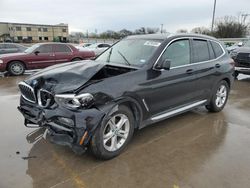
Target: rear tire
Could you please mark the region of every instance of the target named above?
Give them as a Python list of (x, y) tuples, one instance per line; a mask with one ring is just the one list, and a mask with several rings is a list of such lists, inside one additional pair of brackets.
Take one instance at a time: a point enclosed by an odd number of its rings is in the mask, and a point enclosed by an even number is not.
[(110, 117), (104, 120), (101, 124), (96, 130), (94, 134), (91, 139), (90, 145), (92, 152), (96, 158), (107, 160), (113, 158), (119, 155), (124, 149), (131, 139), (133, 135), (134, 131), (134, 119), (133, 115), (131, 111), (128, 107), (121, 105), (117, 111), (110, 115)]
[(211, 112), (217, 112), (221, 111), (224, 107), (228, 99), (229, 91), (229, 87), (227, 82), (223, 80), (219, 82), (214, 91), (213, 95), (209, 104), (207, 105), (206, 106), (207, 110)]
[(19, 61), (14, 61), (10, 63), (8, 67), (8, 71), (11, 75), (15, 76), (19, 76), (23, 74), (25, 71), (25, 67), (23, 63)]
[(239, 74), (239, 72), (235, 71), (234, 74), (234, 78), (237, 79)]

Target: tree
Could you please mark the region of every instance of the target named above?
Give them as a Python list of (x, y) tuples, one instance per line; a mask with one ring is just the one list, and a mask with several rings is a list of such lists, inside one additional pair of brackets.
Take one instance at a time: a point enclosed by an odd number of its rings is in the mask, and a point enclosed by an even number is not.
[(215, 29), (213, 33), (214, 36), (220, 38), (238, 38), (245, 37), (247, 33), (248, 26), (249, 24), (242, 23), (238, 21), (236, 17), (230, 16), (225, 16), (225, 17), (218, 19), (215, 24)]
[(187, 29), (180, 29), (175, 32), (179, 33), (188, 33)]
[(196, 27), (192, 29), (191, 32), (192, 33), (200, 34), (211, 35), (211, 31), (207, 28), (205, 27)]
[(141, 27), (141, 28), (135, 30), (134, 34), (146, 34), (146, 28), (145, 27)]
[(123, 29), (118, 32), (121, 38), (124, 38), (125, 37), (133, 34), (133, 32), (125, 29)]
[(159, 32), (159, 28), (155, 28), (147, 27), (146, 29), (146, 33), (149, 34), (153, 34)]

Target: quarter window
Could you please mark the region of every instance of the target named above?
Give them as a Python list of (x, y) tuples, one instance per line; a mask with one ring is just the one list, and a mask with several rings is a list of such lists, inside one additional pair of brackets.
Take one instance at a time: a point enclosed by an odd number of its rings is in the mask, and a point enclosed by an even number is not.
[(197, 39), (193, 40), (193, 63), (201, 62), (204, 61), (208, 61), (210, 59), (208, 45), (206, 40), (195, 40)]
[(61, 53), (65, 52), (63, 53), (71, 52), (70, 48), (68, 46), (64, 45), (56, 45), (55, 48), (55, 52), (63, 52)]
[(221, 47), (218, 43), (211, 41), (212, 46), (215, 54), (216, 58), (222, 55), (223, 53), (223, 51)]
[(169, 59), (171, 62), (171, 67), (183, 66), (184, 65), (190, 64), (190, 47), (188, 38), (183, 40), (179, 40), (174, 42), (170, 44), (166, 51), (164, 52), (162, 56), (162, 60)]

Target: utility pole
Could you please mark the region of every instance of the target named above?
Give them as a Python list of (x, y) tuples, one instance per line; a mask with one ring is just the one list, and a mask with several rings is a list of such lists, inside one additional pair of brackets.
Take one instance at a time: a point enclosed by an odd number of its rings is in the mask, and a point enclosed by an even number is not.
[(160, 32), (163, 33), (163, 24), (161, 24), (161, 27)]
[(248, 16), (250, 16), (250, 14), (241, 14), (241, 20), (242, 24), (246, 25), (245, 24), (245, 22)]
[(212, 25), (211, 30), (213, 33), (214, 22), (215, 16), (216, 4), (216, 0), (214, 0), (213, 14), (212, 21)]

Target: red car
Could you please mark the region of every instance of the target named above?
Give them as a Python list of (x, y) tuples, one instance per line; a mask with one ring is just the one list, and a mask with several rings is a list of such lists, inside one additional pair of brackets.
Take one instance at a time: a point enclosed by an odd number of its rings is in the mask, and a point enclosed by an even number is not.
[(38, 43), (25, 50), (23, 53), (17, 53), (0, 55), (0, 71), (8, 71), (12, 75), (18, 76), (23, 74), (25, 70), (32, 69), (38, 69), (65, 62), (76, 61), (93, 58), (95, 56), (94, 52), (90, 51), (80, 51), (72, 45), (68, 44), (58, 43)]

